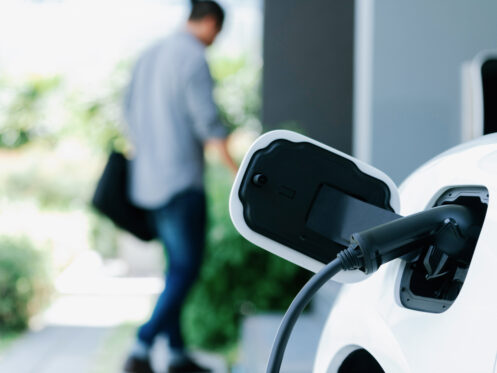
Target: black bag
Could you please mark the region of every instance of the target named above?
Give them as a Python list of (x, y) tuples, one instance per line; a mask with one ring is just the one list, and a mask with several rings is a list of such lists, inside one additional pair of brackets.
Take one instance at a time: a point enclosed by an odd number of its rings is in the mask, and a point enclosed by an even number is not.
[(112, 220), (119, 227), (131, 233), (142, 240), (146, 241), (150, 241), (156, 238), (157, 234), (151, 223), (148, 210), (140, 208), (132, 204), (128, 196), (128, 161), (123, 154), (116, 152), (112, 152), (109, 158), (106, 166), (96, 188), (92, 201), (93, 206), (100, 212)]

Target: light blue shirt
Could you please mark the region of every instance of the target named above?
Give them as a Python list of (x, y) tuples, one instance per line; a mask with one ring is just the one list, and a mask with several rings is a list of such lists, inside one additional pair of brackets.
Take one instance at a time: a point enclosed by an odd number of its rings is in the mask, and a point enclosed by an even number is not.
[(198, 39), (184, 29), (162, 40), (147, 50), (136, 63), (125, 101), (125, 116), (135, 148), (135, 156), (131, 162), (130, 179), (130, 197), (133, 203), (144, 208), (157, 208), (167, 203), (173, 196), (187, 189), (203, 189), (204, 158), (203, 153), (204, 143), (209, 139), (226, 137), (227, 131), (220, 121), (217, 109), (213, 99), (213, 81), (205, 57), (205, 47)]

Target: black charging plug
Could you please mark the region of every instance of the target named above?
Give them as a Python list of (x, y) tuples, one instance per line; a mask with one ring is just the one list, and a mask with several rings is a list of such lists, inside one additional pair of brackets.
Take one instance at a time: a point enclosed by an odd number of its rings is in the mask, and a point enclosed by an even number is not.
[(468, 247), (474, 235), (474, 227), (477, 223), (477, 217), (470, 208), (458, 205), (444, 205), (401, 218), (352, 235), (349, 248), (340, 254), (344, 266), (350, 266), (346, 269), (361, 269), (367, 274), (375, 272), (383, 264), (413, 251), (413, 244), (429, 239), (436, 244), (437, 248), (455, 260), (466, 261), (468, 257)]
[(432, 240), (443, 253), (457, 260), (465, 260), (471, 245), (467, 245), (474, 240), (475, 226), (478, 222), (477, 216), (468, 207), (457, 205), (444, 205), (427, 210), (405, 217), (400, 218), (364, 231), (352, 235), (349, 246), (338, 254), (337, 258), (326, 265), (322, 270), (315, 274), (297, 295), (286, 313), (277, 334), (270, 357), (266, 373), (279, 373), (286, 345), (298, 317), (317, 291), (330, 279), (342, 270), (361, 270), (367, 274), (373, 273), (383, 264), (410, 253), (428, 240)]

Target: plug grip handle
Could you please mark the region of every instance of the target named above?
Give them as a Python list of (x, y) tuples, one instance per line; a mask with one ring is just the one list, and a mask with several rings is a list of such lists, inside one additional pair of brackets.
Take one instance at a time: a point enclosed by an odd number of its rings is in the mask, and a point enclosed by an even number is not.
[(464, 258), (468, 240), (472, 238), (473, 227), (477, 222), (477, 217), (468, 207), (457, 205), (444, 205), (427, 210), (405, 217), (400, 218), (392, 221), (352, 235), (351, 240), (351, 246), (357, 246), (363, 259), (364, 266), (363, 270), (367, 274), (375, 272), (382, 264), (406, 254), (412, 250), (412, 244), (432, 237), (437, 244), (439, 249), (448, 255), (457, 259)]

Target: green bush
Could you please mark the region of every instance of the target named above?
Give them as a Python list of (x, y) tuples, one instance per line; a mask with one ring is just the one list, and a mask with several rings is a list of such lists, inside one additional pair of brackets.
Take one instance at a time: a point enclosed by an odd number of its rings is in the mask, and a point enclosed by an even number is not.
[(8, 84), (4, 83), (0, 85), (0, 106), (4, 108), (0, 113), (0, 148), (15, 148), (23, 145), (38, 137), (49, 137), (54, 130), (55, 124), (51, 117), (55, 115), (54, 107), (60, 106), (55, 101), (56, 92), (61, 85), (61, 79), (58, 77), (35, 77), (13, 84)]
[(260, 114), (260, 85), (261, 67), (257, 64), (245, 57), (234, 58), (236, 59), (224, 58), (219, 58), (211, 62), (211, 71), (216, 82), (215, 93), (215, 98), (218, 105), (221, 118), (231, 129), (243, 127), (243, 128), (257, 131), (261, 131)]
[(26, 327), (31, 316), (40, 311), (46, 304), (50, 296), (51, 288), (46, 263), (41, 252), (34, 249), (31, 243), (24, 239), (15, 239), (2, 237), (0, 240), (0, 330), (4, 331), (9, 330), (22, 330)]
[(265, 311), (281, 311), (286, 309), (295, 295), (309, 277), (308, 272), (265, 251), (252, 245), (238, 234), (230, 220), (228, 208), (228, 196), (233, 177), (224, 169), (211, 167), (207, 176), (209, 227), (207, 237), (206, 255), (200, 279), (188, 299), (184, 315), (185, 333), (190, 344), (209, 349), (226, 349), (237, 340), (241, 318), (249, 314)]

